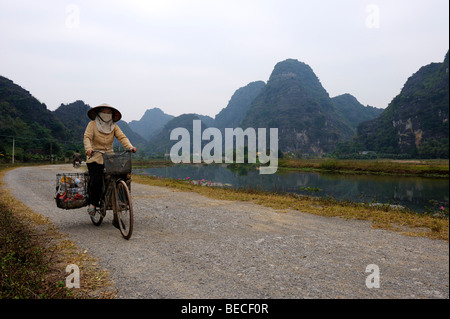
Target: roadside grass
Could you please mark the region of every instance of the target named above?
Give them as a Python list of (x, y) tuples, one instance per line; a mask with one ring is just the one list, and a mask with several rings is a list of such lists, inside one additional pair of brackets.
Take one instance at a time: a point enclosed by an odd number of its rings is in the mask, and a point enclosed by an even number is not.
[[(82, 251), (71, 241), (64, 234), (60, 233), (48, 218), (34, 212), (11, 195), (4, 185), (3, 178), (7, 170), (12, 168), (2, 164), (0, 171), (0, 299), (109, 299), (115, 297), (115, 291), (109, 280), (109, 273), (99, 268), (96, 260), (90, 257), (86, 251)], [(80, 272), (80, 288), (66, 288), (66, 278), (70, 275), (66, 271), (66, 267), (71, 264), (78, 265)]]
[(386, 159), (374, 160), (348, 160), (326, 159), (290, 159), (286, 160), (282, 159), (279, 162), (279, 168), (283, 169), (302, 170), (312, 170), (342, 173), (371, 174), (405, 175), (416, 176), (449, 178), (449, 160), (390, 160)]
[(276, 209), (280, 211), (291, 209), (306, 213), (329, 217), (338, 217), (349, 219), (367, 220), (372, 222), (372, 227), (395, 231), (410, 236), (424, 237), (449, 241), (449, 225), (448, 212), (446, 217), (439, 217), (428, 214), (419, 214), (403, 209), (396, 209), (388, 205), (376, 206), (366, 203), (361, 204), (347, 201), (340, 201), (329, 198), (320, 198), (290, 194), (283, 194), (271, 193), (253, 190), (238, 190), (227, 188), (212, 187), (197, 185), (181, 180), (162, 178), (145, 175), (137, 175), (133, 174), (132, 177), (133, 182), (154, 186), (169, 187), (176, 190), (194, 192), (216, 199), (235, 201), (246, 201)]

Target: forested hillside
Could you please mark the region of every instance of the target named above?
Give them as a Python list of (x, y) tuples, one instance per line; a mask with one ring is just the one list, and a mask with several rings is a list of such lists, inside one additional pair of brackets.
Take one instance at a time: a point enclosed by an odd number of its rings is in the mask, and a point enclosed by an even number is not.
[(361, 124), (358, 128), (357, 142), (363, 145), (365, 149), (381, 153), (408, 154), (412, 157), (448, 158), (449, 140), (449, 57), (447, 52), (443, 63), (432, 63), (421, 68), (407, 80), (400, 94), (396, 96), (382, 114), (376, 119)]
[[(280, 152), (317, 156), (335, 155), (351, 157), (363, 153), (399, 157), (448, 158), (449, 138), (449, 58), (447, 53), (443, 63), (432, 63), (421, 68), (407, 80), (399, 95), (395, 97), (385, 110), (363, 105), (352, 95), (345, 94), (331, 98), (309, 65), (294, 59), (288, 59), (276, 64), (267, 82), (255, 81), (236, 90), (226, 106), (213, 118), (203, 115), (188, 113), (175, 117), (157, 108), (147, 110), (141, 119), (127, 123), (121, 120), (118, 124), (134, 145), (138, 147), (140, 156), (166, 155), (175, 141), (170, 141), (170, 131), (177, 127), (186, 127), (191, 133), (193, 120), (198, 119), (202, 120), (202, 127), (235, 128), (278, 128)], [(14, 144), (16, 159), (25, 161), (47, 158), (51, 156), (67, 157), (76, 149), (83, 150), (83, 134), (89, 120), (86, 114), (90, 107), (81, 100), (62, 105), (52, 112), (28, 91), (6, 78), (0, 76), (0, 160), (9, 162)]]

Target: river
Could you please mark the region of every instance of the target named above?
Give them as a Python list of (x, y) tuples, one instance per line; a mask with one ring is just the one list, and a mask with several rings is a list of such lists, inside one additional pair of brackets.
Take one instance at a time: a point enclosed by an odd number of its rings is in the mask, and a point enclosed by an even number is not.
[(281, 170), (275, 174), (267, 175), (259, 174), (258, 170), (249, 170), (242, 168), (233, 170), (225, 165), (195, 165), (175, 165), (171, 166), (133, 169), (133, 173), (138, 174), (195, 181), (204, 180), (205, 185), (215, 185), (245, 189), (254, 189), (272, 192), (285, 192), (325, 197), (330, 197), (340, 200), (349, 200), (355, 202), (361, 202), (378, 203), (404, 206), (416, 212), (421, 212), (441, 206), (448, 207), (449, 199), (449, 179), (443, 179), (403, 176), (370, 175), (325, 173)]

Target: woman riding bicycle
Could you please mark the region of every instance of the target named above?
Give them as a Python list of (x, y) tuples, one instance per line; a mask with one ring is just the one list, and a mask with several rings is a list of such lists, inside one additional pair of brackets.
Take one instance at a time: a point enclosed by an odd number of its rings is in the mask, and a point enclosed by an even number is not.
[[(84, 145), (88, 159), (86, 161), (90, 177), (89, 182), (90, 195), (89, 199), (88, 212), (91, 216), (95, 215), (96, 207), (99, 207), (103, 184), (103, 175), (104, 167), (102, 154), (98, 152), (93, 153), (94, 150), (99, 150), (106, 153), (112, 153), (114, 137), (116, 137), (119, 141), (126, 149), (131, 149), (134, 154), (137, 149), (131, 144), (129, 140), (122, 131), (116, 124), (122, 117), (121, 113), (113, 107), (105, 103), (93, 108), (89, 110), (87, 114), (91, 121), (87, 126), (84, 135)], [(116, 220), (114, 215), (114, 220), (113, 225)]]

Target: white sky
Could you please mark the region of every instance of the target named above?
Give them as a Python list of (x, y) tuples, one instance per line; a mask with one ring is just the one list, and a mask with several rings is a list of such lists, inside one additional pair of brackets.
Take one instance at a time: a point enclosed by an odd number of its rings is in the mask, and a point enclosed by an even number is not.
[(354, 95), (362, 104), (385, 108), (400, 91), (407, 79), (422, 66), (435, 62), (442, 62), (449, 47), (449, 0), (324, 0), (312, 1), (290, 0), (179, 0), (146, 1), (142, 0), (86, 1), (41, 0), (37, 1), (0, 0), (0, 73), (26, 89), (51, 110), (55, 110), (61, 104), (82, 100), (92, 107), (105, 102), (121, 109), (124, 121), (139, 120), (148, 108), (158, 107), (169, 114), (196, 113), (213, 116), (225, 107), (235, 90), (257, 80), (267, 81), (276, 63), (289, 58), (296, 59), (310, 65), (331, 97), (346, 93)]

